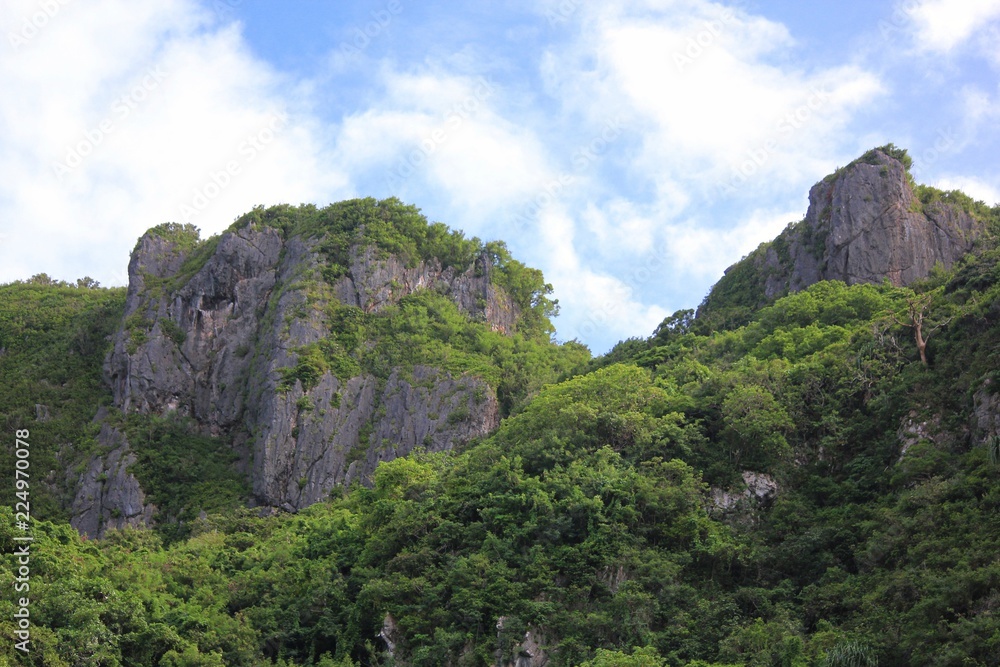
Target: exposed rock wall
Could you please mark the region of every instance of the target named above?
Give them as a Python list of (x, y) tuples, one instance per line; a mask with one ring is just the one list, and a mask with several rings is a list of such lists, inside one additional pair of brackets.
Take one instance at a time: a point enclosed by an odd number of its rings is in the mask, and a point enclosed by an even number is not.
[(123, 434), (104, 423), (97, 439), (102, 448), (109, 450), (107, 454), (92, 457), (78, 481), (76, 495), (71, 508), (71, 525), (83, 535), (93, 538), (102, 538), (107, 530), (148, 525), (156, 511), (155, 506), (146, 502), (144, 494), (137, 479), (128, 470), (136, 458)]
[(971, 417), (974, 445), (985, 445), (993, 438), (1000, 437), (1000, 393), (996, 393), (996, 389), (993, 384), (993, 380), (987, 378), (973, 396), (973, 409)]
[(420, 262), (415, 267), (407, 267), (393, 255), (380, 260), (376, 249), (370, 246), (365, 248), (352, 248), (350, 273), (338, 281), (335, 287), (336, 296), (343, 304), (361, 307), (367, 312), (377, 312), (405, 295), (426, 288), (440, 289), (450, 297), (462, 311), (482, 319), (495, 331), (512, 334), (518, 314), (507, 295), (493, 286), (491, 279), (492, 266), (485, 257), (480, 257), (464, 272), (458, 273), (451, 267), (443, 269), (438, 261)]
[(713, 295), (726, 292), (736, 280), (745, 279), (746, 273), (733, 270), (752, 263), (756, 305), (762, 305), (789, 292), (796, 292), (822, 280), (839, 280), (848, 284), (879, 283), (886, 279), (896, 286), (905, 286), (928, 276), (937, 262), (948, 268), (971, 250), (976, 240), (983, 232), (983, 224), (956, 205), (937, 203), (923, 206), (915, 194), (904, 164), (880, 151), (874, 151), (870, 160), (856, 162), (812, 187), (809, 194), (809, 207), (804, 220), (788, 228), (774, 240), (727, 270), (705, 302), (710, 309), (713, 305)]
[[(911, 187), (905, 169), (900, 162), (879, 152), (876, 156), (878, 164), (856, 163), (835, 178), (817, 183), (809, 193), (810, 205), (804, 222), (786, 238), (790, 268), (786, 276), (779, 272), (768, 279), (767, 292), (769, 299), (785, 290), (796, 291), (821, 280), (839, 280), (848, 284), (877, 283), (885, 279), (898, 286), (907, 285), (928, 275), (937, 262), (948, 268), (972, 249), (973, 243), (981, 231), (975, 219), (958, 207), (938, 204), (922, 208)], [(777, 249), (772, 244), (767, 261), (769, 265), (781, 264)]]
[(401, 457), (420, 445), (433, 452), (490, 432), (500, 423), (495, 390), (476, 377), (455, 377), (433, 368), (393, 369), (387, 379), (364, 374), (343, 380), (328, 372), (313, 386), (280, 386), (281, 370), (297, 365), (297, 350), (330, 334), (324, 309), (332, 299), (374, 313), (420, 289), (434, 289), (450, 297), (463, 312), (500, 332), (512, 333), (519, 313), (506, 294), (491, 283), (492, 264), (483, 256), (465, 271), (442, 267), (436, 260), (406, 266), (394, 256), (381, 256), (374, 247), (351, 247), (349, 271), (332, 286), (318, 280), (322, 261), (314, 240), (296, 236), (285, 240), (275, 229), (248, 227), (223, 234), (212, 254), (200, 267), (185, 266), (190, 254), (155, 234), (144, 235), (132, 256), (124, 324), (116, 336), (104, 370), (119, 409), (159, 415), (172, 411), (191, 417), (206, 433), (230, 439), (251, 479), (255, 502), (294, 510), (326, 498), (335, 486), (369, 478), (380, 461)]

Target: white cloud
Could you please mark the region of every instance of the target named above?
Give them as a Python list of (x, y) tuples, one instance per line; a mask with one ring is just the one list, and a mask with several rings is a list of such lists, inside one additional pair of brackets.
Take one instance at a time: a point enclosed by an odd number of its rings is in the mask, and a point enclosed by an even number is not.
[(989, 205), (1000, 205), (1000, 185), (988, 182), (977, 177), (953, 175), (940, 178), (934, 183), (935, 187), (944, 190), (960, 190), (966, 194)]
[[(907, 9), (907, 13), (911, 16), (915, 26), (914, 38), (917, 46), (921, 50), (939, 53), (946, 53), (963, 44), (992, 21), (1000, 18), (1000, 0), (926, 0), (912, 9)], [(909, 0), (901, 5), (906, 8), (913, 3)]]
[[(668, 314), (663, 307), (642, 302), (637, 294), (646, 284), (660, 276), (659, 272), (663, 267), (663, 257), (653, 252), (646, 260), (647, 266), (636, 266), (626, 280), (596, 271), (579, 255), (575, 243), (576, 223), (557, 205), (543, 211), (539, 227), (539, 243), (548, 250), (546, 276), (555, 286), (555, 297), (559, 299), (563, 314), (557, 320), (559, 338), (565, 340), (576, 338), (586, 342), (609, 345), (615, 340), (640, 335), (648, 335)], [(597, 352), (605, 351), (598, 347)]]
[(632, 165), (636, 177), (678, 183), (709, 192), (736, 179), (742, 171), (752, 170), (753, 180), (764, 187), (785, 189), (802, 183), (803, 174), (816, 173), (818, 161), (844, 143), (839, 135), (853, 114), (884, 91), (877, 76), (851, 64), (807, 73), (789, 65), (773, 65), (794, 43), (785, 26), (713, 3), (696, 1), (649, 3), (644, 11), (622, 2), (603, 5), (586, 20), (574, 51), (548, 53), (542, 69), (551, 90), (563, 98), (566, 106), (621, 115), (626, 131), (642, 137), (642, 150)]
[[(149, 227), (168, 220), (193, 222), (210, 234), (228, 225), (234, 217), (257, 204), (330, 198), (347, 186), (344, 175), (321, 160), (315, 120), (300, 110), (294, 91), (282, 77), (249, 53), (237, 26), (219, 26), (197, 4), (184, 0), (145, 3), (105, 0), (96, 6), (64, 1), (43, 27), (16, 48), (0, 48), (0, 86), (6, 92), (0, 115), (9, 132), (0, 138), (0, 199), (5, 201), (0, 226), (7, 237), (0, 248), (0, 280), (6, 281), (45, 271), (68, 280), (88, 273), (106, 284), (118, 283), (135, 239)], [(1, 23), (6, 30), (17, 29), (38, 3), (6, 4)]]
[(429, 191), (443, 194), (453, 212), (475, 227), (512, 202), (532, 196), (553, 172), (544, 147), (532, 128), (510, 121), (493, 105), (502, 94), (499, 84), (482, 77), (470, 77), (452, 73), (438, 67), (427, 67), (413, 73), (384, 68), (377, 80), (383, 91), (366, 109), (345, 117), (336, 148), (336, 160), (352, 172), (368, 171), (368, 187), (381, 186), (405, 200)]
[(689, 219), (672, 226), (665, 235), (671, 264), (680, 272), (696, 278), (717, 280), (726, 268), (759, 246), (761, 242), (773, 239), (791, 222), (804, 218), (804, 211), (793, 211), (779, 212), (758, 210), (730, 227), (722, 228), (706, 226), (699, 219)]

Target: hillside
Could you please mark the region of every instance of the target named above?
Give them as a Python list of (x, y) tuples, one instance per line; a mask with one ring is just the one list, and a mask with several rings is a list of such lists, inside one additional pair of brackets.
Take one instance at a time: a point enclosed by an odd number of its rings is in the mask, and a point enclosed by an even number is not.
[(946, 270), (975, 248), (977, 242), (996, 220), (997, 212), (957, 191), (946, 192), (915, 183), (909, 172), (911, 160), (905, 151), (890, 144), (870, 151), (816, 184), (809, 192), (809, 208), (803, 220), (789, 225), (776, 239), (765, 243), (725, 272), (725, 276), (712, 288), (699, 310), (699, 317), (721, 326), (738, 326), (746, 323), (754, 311), (781, 296), (801, 290), (821, 280), (837, 280), (849, 284), (886, 282), (903, 287), (928, 276), (937, 265)]
[[(105, 379), (91, 383), (92, 392), (61, 437), (60, 459), (44, 497), (83, 534), (100, 537), (107, 529), (154, 524), (176, 528), (203, 512), (249, 504), (293, 511), (327, 498), (334, 488), (369, 480), (377, 464), (419, 448), (436, 452), (489, 433), (531, 393), (589, 357), (583, 346), (551, 344), (549, 316), (557, 312), (540, 272), (513, 260), (501, 242), (484, 243), (425, 220), (418, 210), (394, 200), (345, 201), (325, 208), (281, 206), (251, 211), (219, 236), (203, 241), (194, 226), (169, 223), (151, 229), (138, 241), (129, 265), (129, 286), (122, 305), (120, 291), (33, 284), (3, 286), (14, 322), (2, 333), (5, 341), (24, 336), (24, 357), (45, 356), (58, 349), (29, 331), (17, 310), (26, 299), (39, 298), (34, 317), (56, 316), (79, 301), (114, 299), (114, 309), (100, 325), (116, 324), (106, 358), (102, 346), (88, 357), (87, 376)], [(10, 358), (26, 387), (50, 386), (53, 376), (46, 367), (34, 368)], [(60, 319), (38, 324), (37, 329), (62, 328), (56, 337), (71, 335), (82, 323)], [(62, 410), (39, 397), (40, 409), (62, 416)], [(25, 411), (16, 423), (31, 422)]]
[[(34, 470), (51, 469), (32, 549), (32, 656), (0, 665), (501, 665), (505, 667), (865, 667), (1000, 666), (1000, 209), (910, 183), (905, 152), (883, 146), (813, 188), (817, 201), (847, 202), (824, 218), (821, 208), (731, 269), (698, 310), (674, 313), (648, 338), (630, 339), (596, 360), (579, 345), (551, 343), (549, 288), (540, 273), (515, 262), (501, 244), (466, 239), (394, 200), (254, 210), (219, 237), (202, 241), (192, 228), (168, 224), (149, 230), (133, 252), (128, 292), (34, 281), (0, 287), (0, 370), (21, 381), (0, 396), (0, 411), (9, 429), (32, 430)], [(2, 508), (0, 545), (14, 549), (13, 513)], [(0, 598), (0, 634), (12, 636), (14, 604)], [(894, 182), (859, 204), (851, 183), (880, 184)], [(849, 222), (862, 231), (843, 244), (838, 229)], [(964, 233), (920, 236), (919, 229), (954, 229)], [(859, 209), (891, 212), (866, 222)], [(856, 249), (884, 243), (860, 262)]]

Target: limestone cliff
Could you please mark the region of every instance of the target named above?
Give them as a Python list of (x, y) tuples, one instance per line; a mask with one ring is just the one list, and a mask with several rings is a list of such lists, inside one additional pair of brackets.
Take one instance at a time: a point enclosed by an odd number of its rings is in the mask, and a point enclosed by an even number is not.
[(115, 528), (137, 527), (149, 524), (156, 512), (156, 508), (147, 501), (137, 479), (128, 469), (137, 460), (122, 432), (104, 423), (98, 437), (98, 443), (106, 453), (92, 457), (81, 474), (77, 483), (77, 492), (71, 507), (71, 525), (83, 535), (94, 538), (103, 536), (107, 530)]
[(345, 308), (373, 317), (408, 295), (427, 289), (448, 297), (466, 317), (502, 334), (516, 329), (520, 310), (493, 279), (494, 264), (482, 253), (466, 266), (443, 266), (437, 258), (406, 261), (354, 235), (342, 273), (333, 281), (319, 277), (329, 265), (320, 234), (298, 234), (250, 222), (209, 241), (191, 242), (178, 226), (151, 230), (139, 242), (131, 258), (124, 320), (105, 364), (105, 377), (112, 387), (115, 405), (124, 413), (189, 416), (202, 433), (226, 439), (238, 453), (252, 484), (253, 503), (296, 510), (326, 498), (334, 487), (370, 477), (379, 462), (408, 454), (417, 446), (435, 452), (489, 433), (500, 423), (496, 388), (475, 373), (455, 373), (424, 364), (384, 368), (379, 372), (354, 366), (351, 372), (321, 364), (321, 373), (305, 379), (290, 374), (331, 335), (331, 308)]
[(724, 277), (714, 286), (698, 313), (736, 307), (749, 311), (790, 292), (799, 291), (821, 280), (839, 280), (848, 284), (889, 282), (901, 287), (928, 276), (936, 263), (948, 268), (971, 250), (985, 227), (975, 216), (956, 204), (945, 201), (921, 202), (906, 166), (896, 157), (908, 158), (890, 147), (874, 150), (820, 182), (810, 190), (808, 212), (803, 220), (790, 226), (772, 242), (763, 244), (745, 259), (726, 270)]

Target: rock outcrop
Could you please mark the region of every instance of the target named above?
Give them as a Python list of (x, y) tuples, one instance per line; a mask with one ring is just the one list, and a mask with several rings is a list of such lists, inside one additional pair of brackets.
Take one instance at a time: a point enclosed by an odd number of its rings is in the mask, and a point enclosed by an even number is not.
[(993, 379), (987, 378), (973, 396), (973, 408), (971, 416), (973, 440), (974, 445), (987, 445), (991, 439), (1000, 437), (1000, 393), (997, 394)]
[(157, 511), (155, 506), (146, 502), (145, 496), (136, 477), (127, 470), (136, 460), (135, 454), (130, 451), (129, 444), (122, 433), (105, 423), (101, 427), (97, 443), (108, 453), (92, 457), (78, 481), (76, 495), (71, 507), (71, 525), (82, 535), (93, 538), (103, 537), (107, 530), (148, 525)]
[(325, 264), (318, 240), (304, 235), (285, 238), (274, 228), (250, 224), (194, 246), (167, 239), (153, 230), (141, 239), (131, 259), (124, 321), (105, 364), (105, 375), (112, 388), (116, 406), (123, 411), (160, 415), (172, 412), (191, 418), (205, 434), (228, 439), (241, 457), (242, 467), (251, 477), (254, 503), (294, 510), (326, 498), (335, 486), (369, 478), (380, 461), (405, 455), (418, 446), (434, 452), (488, 433), (500, 423), (495, 389), (475, 375), (456, 376), (432, 367), (392, 368), (381, 376), (360, 372), (349, 378), (327, 371), (313, 383), (283, 382), (283, 370), (295, 368), (304, 347), (329, 337), (328, 305), (340, 303), (373, 314), (419, 290), (432, 289), (447, 296), (469, 317), (503, 333), (513, 332), (519, 313), (507, 295), (492, 283), (490, 259), (482, 255), (463, 271), (444, 267), (436, 260), (406, 263), (371, 246), (351, 246), (347, 271), (330, 285), (319, 277)]
[(745, 487), (742, 491), (730, 490), (714, 487), (710, 491), (710, 510), (717, 512), (738, 514), (751, 512), (755, 508), (768, 505), (778, 494), (779, 486), (773, 477), (768, 474), (744, 470), (741, 474)]
[(735, 305), (754, 309), (787, 293), (799, 291), (819, 281), (838, 280), (848, 284), (889, 282), (897, 286), (905, 286), (928, 276), (936, 263), (948, 268), (971, 250), (976, 240), (984, 232), (984, 224), (957, 205), (939, 202), (924, 205), (916, 195), (906, 167), (899, 160), (876, 148), (862, 158), (813, 186), (809, 195), (809, 206), (805, 219), (790, 226), (772, 242), (764, 244), (743, 260), (727, 269), (725, 275), (712, 290), (699, 312)]

